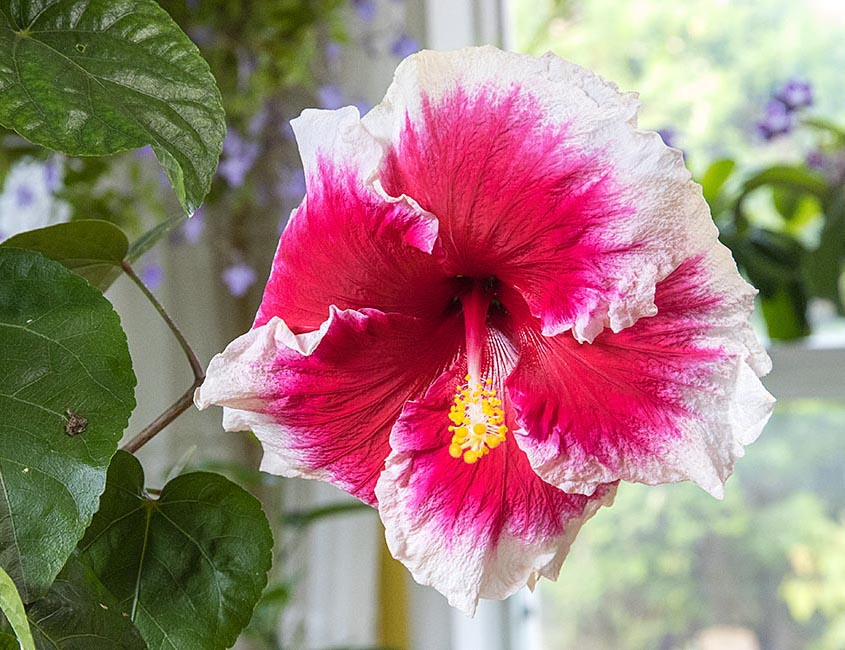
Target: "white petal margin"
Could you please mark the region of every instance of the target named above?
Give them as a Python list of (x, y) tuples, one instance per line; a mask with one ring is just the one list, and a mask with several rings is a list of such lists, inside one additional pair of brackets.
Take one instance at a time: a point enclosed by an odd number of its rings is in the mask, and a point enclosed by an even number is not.
[[(622, 471), (609, 470), (592, 456), (560, 454), (550, 460), (548, 451), (539, 449), (530, 442), (524, 429), (516, 431), (514, 438), (527, 455), (533, 468), (543, 480), (567, 492), (591, 495), (598, 485), (618, 480), (654, 485), (691, 480), (716, 498), (723, 499), (725, 482), (733, 472), (735, 461), (745, 455), (745, 447), (756, 440), (771, 416), (775, 400), (759, 379), (771, 370), (771, 361), (752, 328), (750, 319), (757, 291), (740, 276), (728, 249), (717, 241), (700, 261), (701, 287), (706, 293), (722, 298), (720, 306), (700, 319), (704, 335), (696, 343), (704, 348), (722, 350), (727, 358), (717, 363), (707, 384), (687, 387), (685, 404), (697, 417), (680, 422), (682, 435), (670, 443), (659, 457), (628, 459)], [(560, 444), (555, 434), (553, 444)]]
[(205, 382), (195, 391), (194, 403), (201, 410), (213, 405), (224, 406), (223, 426), (226, 431), (252, 431), (261, 442), (264, 454), (260, 467), (261, 471), (283, 476), (308, 478), (331, 481), (332, 477), (325, 470), (315, 469), (302, 462), (295, 452), (279, 443), (287, 440), (286, 430), (270, 415), (261, 412), (267, 407), (263, 396), (272, 380), (270, 360), (277, 358), (280, 350), (292, 350), (304, 356), (310, 356), (326, 334), (338, 310), (332, 305), (329, 317), (317, 331), (295, 335), (281, 319), (274, 317), (264, 325), (253, 329), (231, 342), (222, 353), (216, 354), (208, 366)]
[(589, 500), (581, 517), (569, 519), (562, 518), (563, 532), (557, 536), (542, 537), (528, 542), (505, 531), (496, 539), (489, 538), (480, 543), (476, 535), (468, 533), (461, 536), (445, 535), (430, 513), (409, 511), (408, 504), (413, 495), (412, 477), (415, 453), (393, 451), (388, 458), (375, 490), (379, 503), (379, 513), (385, 528), (386, 541), (392, 556), (404, 564), (419, 584), (433, 587), (446, 597), (450, 605), (471, 617), (475, 615), (479, 599), (505, 599), (526, 585), (533, 590), (540, 577), (556, 581), (564, 560), (582, 525), (602, 507), (612, 505), (617, 489), (616, 485), (605, 486), (606, 492), (603, 497)]
[[(363, 127), (358, 107), (348, 106), (335, 110), (305, 109), (299, 117), (291, 120), (305, 174), (307, 194), (320, 190), (320, 161), (326, 159), (343, 168), (353, 171), (363, 185), (386, 202), (406, 204), (416, 216), (405, 238), (407, 243), (427, 253), (431, 252), (437, 237), (439, 221), (432, 215), (423, 209), (412, 199), (406, 196), (394, 197), (387, 196), (377, 179), (376, 173), (385, 155), (385, 147)], [(296, 211), (291, 216), (292, 221)]]
[(591, 342), (605, 326), (616, 332), (655, 312), (653, 297), (655, 283), (668, 275), (684, 258), (707, 249), (718, 235), (699, 185), (692, 181), (680, 151), (665, 146), (658, 134), (635, 129), (639, 102), (635, 93), (620, 93), (616, 85), (575, 64), (549, 53), (540, 58), (501, 51), (489, 45), (446, 52), (423, 51), (405, 59), (399, 66), (384, 100), (362, 119), (365, 128), (385, 145), (398, 142), (406, 119), (419, 120), (423, 95), (435, 100), (459, 88), (470, 94), (492, 85), (505, 91), (519, 88), (541, 104), (550, 126), (566, 125), (570, 144), (606, 163), (620, 188), (619, 201), (633, 207), (634, 214), (610, 234), (612, 247), (640, 246), (642, 263), (629, 273), (607, 278), (613, 289), (608, 300), (600, 300), (570, 323), (549, 317), (543, 320), (543, 333), (551, 336), (571, 329), (577, 340)]
[(319, 171), (319, 160), (324, 157), (355, 171), (362, 180), (369, 178), (380, 164), (384, 155), (384, 148), (362, 125), (359, 110), (352, 105), (335, 110), (305, 109), (300, 116), (290, 121), (296, 139), (306, 178), (306, 185), (309, 192), (313, 190), (312, 184)]

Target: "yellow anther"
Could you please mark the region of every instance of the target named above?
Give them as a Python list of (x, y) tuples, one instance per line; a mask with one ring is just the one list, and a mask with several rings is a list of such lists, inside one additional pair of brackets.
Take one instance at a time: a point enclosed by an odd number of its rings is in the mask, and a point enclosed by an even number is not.
[(475, 382), (469, 374), (465, 378), (467, 383), (457, 386), (454, 401), (449, 412), (449, 419), (453, 424), (447, 428), (452, 434), (448, 453), (454, 458), (462, 458), (467, 464), (473, 464), (504, 442), (508, 429), (505, 422), (502, 400), (498, 396), (491, 377)]

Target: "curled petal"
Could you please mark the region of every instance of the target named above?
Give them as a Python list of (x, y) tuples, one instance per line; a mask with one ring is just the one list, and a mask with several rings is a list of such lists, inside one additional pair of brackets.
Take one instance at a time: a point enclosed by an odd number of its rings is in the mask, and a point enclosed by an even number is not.
[(402, 198), (387, 198), (370, 179), (383, 158), (383, 148), (361, 125), (357, 109), (348, 107), (334, 111), (307, 110), (292, 123), (298, 141), (306, 175), (307, 197), (293, 214), (281, 237), (268, 283), (256, 319), (256, 325), (263, 325), (274, 317), (282, 318), (293, 331), (302, 332), (317, 328), (326, 317), (330, 304), (342, 309), (371, 308), (417, 316), (440, 314), (448, 301), (448, 285), (438, 265), (430, 254), (438, 229), (437, 220), (412, 201)]
[(456, 384), (467, 370), (457, 365), (438, 379), (422, 399), (408, 403), (391, 434), (392, 450), (375, 490), (390, 552), (407, 566), (419, 583), (433, 586), (447, 597), (451, 605), (472, 616), (480, 598), (503, 599), (527, 584), (532, 587), (540, 575), (554, 580), (580, 526), (602, 506), (611, 504), (617, 486), (601, 486), (591, 497), (567, 494), (546, 483), (533, 472), (523, 451), (508, 439), (473, 465), (452, 457), (448, 451), (450, 439), (446, 417)]
[(656, 293), (657, 315), (643, 319), (621, 333), (602, 332), (592, 344), (579, 344), (567, 336), (545, 337), (526, 318), (519, 362), (506, 385), (524, 432), (516, 437), (540, 477), (566, 491), (590, 494), (598, 485), (619, 479), (654, 484), (691, 479), (715, 496), (722, 497), (724, 484), (744, 446), (756, 439), (770, 415), (774, 401), (757, 378), (769, 371), (770, 362), (748, 323), (755, 291), (740, 277), (727, 249), (717, 243), (708, 253), (691, 258), (658, 285)]
[(439, 220), (439, 243), (449, 271), (478, 278), (493, 275), (520, 290), (547, 336), (572, 329), (576, 339), (591, 341), (606, 326), (618, 331), (654, 313), (653, 288), (689, 255), (706, 249), (716, 232), (699, 187), (692, 182), (679, 152), (665, 146), (657, 134), (637, 131), (633, 125), (638, 105), (634, 95), (619, 93), (615, 86), (582, 68), (551, 55), (538, 59), (485, 47), (444, 53), (422, 52), (401, 63), (384, 102), (363, 118), (364, 125), (389, 149), (379, 174), (387, 194), (411, 197)]
[(422, 395), (429, 384), (449, 365), (460, 347), (460, 319), (437, 323), (397, 314), (386, 314), (373, 310), (356, 311), (332, 308), (330, 316), (316, 331), (297, 335), (278, 317), (236, 339), (210, 363), (204, 384), (198, 389), (194, 402), (202, 409), (212, 404), (224, 406), (224, 428), (230, 431), (252, 430), (265, 449), (261, 469), (270, 473), (326, 480), (375, 506), (374, 487), (389, 452), (389, 432), (406, 401)]

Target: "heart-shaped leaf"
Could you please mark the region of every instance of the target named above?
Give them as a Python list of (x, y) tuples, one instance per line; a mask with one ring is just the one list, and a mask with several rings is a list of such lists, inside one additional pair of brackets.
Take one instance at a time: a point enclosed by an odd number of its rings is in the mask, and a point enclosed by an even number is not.
[(146, 650), (147, 646), (139, 632), (129, 620), (127, 612), (121, 611), (113, 596), (105, 589), (91, 569), (77, 558), (73, 554), (44, 598), (37, 600), (27, 608), (37, 650)]
[[(0, 568), (0, 608), (20, 641), (20, 649), (25, 650), (35, 650), (35, 645), (32, 636), (24, 607), (17, 589), (14, 583), (7, 573)], [(17, 640), (14, 647), (18, 647)]]
[(14, 579), (26, 603), (44, 594), (77, 544), (98, 507), (98, 499), (105, 486), (107, 468), (134, 406), (135, 381), (125, 335), (116, 312), (100, 292), (63, 266), (34, 252), (0, 247), (0, 486), (0, 564)]
[(19, 248), (38, 252), (60, 263), (85, 278), (94, 286), (104, 291), (120, 274), (120, 264), (126, 256), (129, 246), (127, 238), (121, 229), (109, 222), (101, 220), (78, 220), (20, 233), (3, 242), (2, 246)]
[(208, 67), (195, 46), (155, 0), (61, 0), (34, 2), (26, 0), (0, 0), (0, 122), (33, 142), (74, 155), (103, 155), (151, 144), (186, 212), (193, 213), (207, 192), (222, 148), (226, 125), (219, 92)]
[(256, 498), (218, 473), (198, 472), (178, 476), (166, 485), (157, 499), (145, 493), (143, 470), (134, 455), (118, 451), (109, 470), (107, 488), (101, 500), (101, 507), (80, 545), (83, 560), (88, 563), (137, 626), (151, 650), (219, 650), (230, 647), (248, 622), (265, 585), (272, 558), (272, 537), (267, 520)]

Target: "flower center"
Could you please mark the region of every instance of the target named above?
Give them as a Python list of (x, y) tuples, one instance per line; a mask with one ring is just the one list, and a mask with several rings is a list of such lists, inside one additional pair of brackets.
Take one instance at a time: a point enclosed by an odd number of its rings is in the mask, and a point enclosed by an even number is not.
[(507, 428), (501, 399), (497, 395), (492, 376), (481, 380), (482, 360), (488, 337), (487, 324), (488, 309), (491, 303), (492, 295), (489, 282), (474, 281), (471, 289), (461, 296), (465, 328), (467, 372), (464, 383), (458, 385), (449, 416), (451, 423), (447, 430), (453, 433), (449, 448), (450, 455), (457, 459), (462, 457), (466, 463), (473, 464), (504, 441)]
[(492, 379), (488, 378), (482, 383), (478, 383), (468, 374), (465, 378), (467, 383), (458, 385), (454, 402), (450, 410), (449, 418), (454, 425), (448, 427), (453, 434), (449, 448), (450, 455), (454, 458), (462, 458), (467, 464), (473, 464), (504, 441), (508, 430), (504, 423), (504, 413), (501, 400), (497, 396), (497, 392), (492, 386)]

